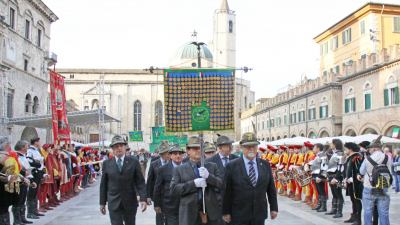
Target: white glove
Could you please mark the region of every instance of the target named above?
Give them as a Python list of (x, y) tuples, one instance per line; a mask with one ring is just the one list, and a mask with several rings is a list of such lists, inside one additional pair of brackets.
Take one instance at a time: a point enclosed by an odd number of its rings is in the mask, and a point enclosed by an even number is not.
[(199, 188), (205, 188), (207, 185), (205, 178), (196, 178), (194, 181), (196, 187)]
[(347, 183), (353, 183), (353, 178), (351, 177), (347, 179)]
[(203, 179), (207, 179), (209, 177), (209, 173), (207, 169), (204, 167), (200, 167), (199, 170), (200, 177), (205, 178)]

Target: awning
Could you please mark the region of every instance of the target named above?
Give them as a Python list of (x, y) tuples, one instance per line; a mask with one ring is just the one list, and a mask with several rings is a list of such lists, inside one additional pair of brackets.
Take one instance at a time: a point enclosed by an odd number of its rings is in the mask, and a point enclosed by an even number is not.
[[(48, 129), (52, 129), (52, 118), (50, 114), (48, 115), (34, 116), (9, 119), (9, 124), (22, 126), (39, 128)], [(99, 121), (99, 110), (91, 110), (89, 111), (79, 111), (67, 113), (68, 120), (70, 125), (80, 125), (84, 126), (86, 125), (97, 124)], [(116, 122), (120, 122), (120, 120), (116, 119), (105, 113), (104, 114), (104, 122), (107, 123)]]

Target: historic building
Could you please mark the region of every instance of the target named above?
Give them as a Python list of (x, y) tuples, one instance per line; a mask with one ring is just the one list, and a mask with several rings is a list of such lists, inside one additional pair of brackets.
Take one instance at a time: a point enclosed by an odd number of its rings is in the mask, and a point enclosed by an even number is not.
[[(103, 106), (108, 114), (123, 121), (119, 123), (106, 124), (105, 140), (110, 139), (112, 135), (117, 134), (127, 135), (129, 131), (143, 130), (145, 144), (151, 142), (151, 127), (164, 126), (164, 104), (163, 75), (161, 70), (125, 69), (70, 69), (66, 68), (57, 70), (65, 79), (67, 100), (73, 100), (80, 110), (92, 110)], [(222, 0), (221, 7), (214, 12), (214, 32), (213, 39), (208, 46), (203, 44), (200, 48), (201, 68), (236, 68), (236, 28), (235, 13), (229, 9), (227, 0)], [(250, 82), (241, 78), (238, 71), (235, 88), (235, 131), (225, 133), (236, 139), (240, 138), (240, 114), (247, 109), (255, 107), (255, 94), (250, 88)], [(196, 46), (188, 42), (178, 49), (174, 59), (170, 60), (170, 68), (196, 68), (198, 61), (198, 51)], [(99, 140), (99, 130), (96, 124), (83, 131), (86, 136), (84, 142), (93, 142)]]
[(295, 136), (316, 137), (347, 135), (353, 136), (370, 133), (387, 135), (399, 138), (400, 120), (399, 90), (400, 70), (400, 5), (368, 3), (323, 32), (314, 39), (321, 48), (320, 76), (314, 79), (303, 78), (300, 83), (271, 98), (263, 98), (258, 100), (255, 112), (246, 112), (242, 118), (242, 132), (255, 130), (259, 139), (269, 141)]
[(49, 79), (48, 66), (56, 60), (56, 56), (49, 54), (51, 24), (59, 19), (41, 0), (0, 0), (0, 60), (1, 92), (0, 101), (1, 135), (8, 135), (13, 143), (22, 138), (28, 140), (34, 136), (38, 136), (45, 140), (47, 134), (46, 129), (40, 129), (30, 126), (13, 125), (10, 121), (17, 118), (28, 117), (34, 118), (49, 113), (48, 109), (49, 99), (48, 89)]

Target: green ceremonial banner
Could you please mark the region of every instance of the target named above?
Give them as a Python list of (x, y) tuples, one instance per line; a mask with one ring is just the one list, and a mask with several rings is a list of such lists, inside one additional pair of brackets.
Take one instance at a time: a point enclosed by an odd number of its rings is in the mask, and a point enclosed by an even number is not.
[(143, 132), (141, 131), (132, 131), (130, 132), (129, 133), (129, 141), (132, 142), (143, 142)]
[(173, 132), (210, 131), (225, 130), (234, 130), (234, 104), (235, 82), (235, 71), (231, 69), (168, 69), (164, 71), (164, 86), (165, 116), (166, 132)]
[(169, 142), (167, 143), (174, 144), (178, 144), (182, 147), (181, 148), (185, 149), (186, 145), (188, 142), (188, 137), (185, 135), (182, 136), (168, 135), (165, 133), (165, 127), (152, 127), (152, 142), (150, 145), (150, 152), (154, 152), (159, 146), (161, 142), (165, 140)]

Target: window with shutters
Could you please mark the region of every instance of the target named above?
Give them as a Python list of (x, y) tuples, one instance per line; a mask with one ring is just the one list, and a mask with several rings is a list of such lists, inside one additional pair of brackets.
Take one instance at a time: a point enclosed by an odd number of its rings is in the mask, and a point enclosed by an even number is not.
[(338, 40), (338, 36), (333, 37), (330, 41), (330, 49), (333, 51), (337, 49), (339, 44), (337, 43), (339, 43)]
[(365, 20), (361, 20), (363, 21), (360, 21), (360, 31), (361, 35), (364, 35), (365, 33), (365, 28), (366, 30), (365, 25)]
[(285, 127), (287, 124), (288, 126), (287, 115), (284, 115), (284, 123)]
[(399, 104), (399, 92), (398, 81), (393, 77), (395, 76), (390, 76), (387, 82), (386, 87), (384, 90), (384, 105), (387, 106), (395, 105)]
[(342, 32), (342, 44), (345, 45), (351, 42), (352, 39), (351, 28), (350, 28), (346, 29), (346, 30)]
[(26, 19), (25, 22), (25, 37), (26, 39), (30, 39), (30, 35), (31, 25), (30, 20)]
[(398, 16), (396, 17), (394, 17), (394, 27), (393, 31), (397, 33), (400, 33), (400, 17)]
[(320, 112), (319, 111), (320, 117), (320, 119), (323, 119), (328, 117), (328, 105), (324, 105), (326, 106), (320, 106), (319, 110)]
[(14, 94), (13, 92), (9, 92), (7, 95), (7, 118), (13, 118), (13, 104)]
[(353, 98), (349, 98), (345, 99), (345, 113), (351, 113), (356, 111), (356, 102), (355, 97), (351, 97)]
[(15, 9), (10, 7), (9, 14), (9, 24), (10, 28), (14, 30), (15, 28), (15, 19), (16, 13)]
[(308, 120), (315, 120), (316, 118), (316, 108), (310, 108), (312, 109), (308, 109)]
[(365, 108), (363, 109), (368, 110), (372, 109), (371, 108), (371, 93), (367, 93), (365, 94), (364, 95), (364, 100), (365, 98), (364, 102), (365, 100), (364, 104)]

